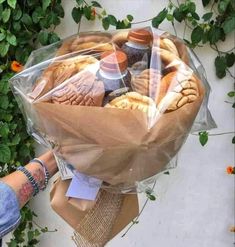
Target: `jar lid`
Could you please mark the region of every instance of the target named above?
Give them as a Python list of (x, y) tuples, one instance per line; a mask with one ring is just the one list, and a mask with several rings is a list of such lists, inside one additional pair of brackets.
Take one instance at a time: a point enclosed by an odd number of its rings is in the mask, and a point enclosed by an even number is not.
[(148, 30), (144, 29), (138, 29), (134, 30), (131, 30), (128, 34), (128, 40), (139, 44), (143, 44), (148, 45), (152, 40), (152, 36), (150, 32)]
[(121, 51), (108, 51), (106, 52), (105, 52), (101, 55), (100, 68), (105, 71), (107, 72), (114, 73), (122, 72), (126, 70), (127, 68), (127, 57), (125, 53)]

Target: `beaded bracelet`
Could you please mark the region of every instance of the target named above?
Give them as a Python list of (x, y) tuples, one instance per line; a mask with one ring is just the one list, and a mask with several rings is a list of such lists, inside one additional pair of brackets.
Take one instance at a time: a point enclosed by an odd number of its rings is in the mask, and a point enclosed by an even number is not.
[(41, 189), (41, 190), (45, 190), (47, 186), (49, 181), (50, 175), (47, 168), (45, 164), (42, 160), (36, 158), (32, 159), (29, 163), (34, 163), (32, 162), (40, 164), (43, 168), (45, 177), (45, 180), (44, 185)]
[(39, 190), (39, 186), (38, 184), (32, 175), (25, 167), (21, 166), (17, 168), (17, 170), (23, 172), (30, 182), (32, 186), (34, 191), (33, 195), (34, 197), (37, 193), (38, 195)]

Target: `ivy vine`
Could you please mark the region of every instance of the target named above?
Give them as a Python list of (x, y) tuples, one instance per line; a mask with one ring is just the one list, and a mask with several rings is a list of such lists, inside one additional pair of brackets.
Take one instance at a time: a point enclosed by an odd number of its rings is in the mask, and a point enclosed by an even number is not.
[[(0, 0), (0, 178), (14, 171), (18, 165), (25, 164), (34, 156), (34, 143), (31, 137), (29, 137), (26, 131), (24, 120), (9, 86), (8, 81), (17, 71), (18, 66), (25, 63), (31, 52), (39, 46), (50, 44), (60, 39), (54, 31), (56, 26), (60, 24), (60, 20), (64, 17), (64, 11), (60, 0), (4, 0)], [(39, 237), (42, 232), (47, 232), (48, 228), (40, 228), (34, 224), (36, 215), (27, 205), (21, 211), (21, 222), (19, 226), (14, 232), (11, 240), (6, 244), (10, 247), (35, 246), (38, 242)], [(15, 66), (12, 66), (13, 61), (17, 61)]]

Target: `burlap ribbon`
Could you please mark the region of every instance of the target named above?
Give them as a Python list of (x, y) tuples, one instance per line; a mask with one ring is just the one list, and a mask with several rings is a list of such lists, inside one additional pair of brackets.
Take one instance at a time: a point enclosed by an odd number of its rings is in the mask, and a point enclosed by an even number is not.
[(85, 200), (70, 198), (70, 199), (65, 196), (67, 190), (70, 183), (70, 180), (63, 181), (59, 179), (55, 182), (51, 192), (51, 205), (54, 210), (58, 214), (69, 224), (75, 229), (73, 239), (77, 246), (82, 247), (102, 247), (117, 234), (137, 216), (139, 211), (137, 195), (114, 194), (101, 189), (97, 197), (96, 202)]

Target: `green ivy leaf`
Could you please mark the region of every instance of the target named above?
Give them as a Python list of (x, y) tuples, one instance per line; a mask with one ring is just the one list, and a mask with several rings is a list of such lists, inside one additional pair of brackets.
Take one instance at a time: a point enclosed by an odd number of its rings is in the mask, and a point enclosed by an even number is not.
[(198, 27), (194, 28), (191, 34), (191, 39), (193, 44), (198, 44), (202, 39), (202, 37), (204, 33), (203, 29), (199, 26), (196, 26)]
[(235, 144), (235, 135), (232, 139), (232, 143)]
[(8, 5), (12, 8), (15, 9), (16, 5), (16, 0), (7, 0)]
[(16, 37), (14, 34), (10, 33), (8, 33), (6, 39), (8, 43), (14, 46), (18, 45), (17, 44)]
[(6, 36), (5, 33), (0, 33), (0, 41), (4, 40)]
[(10, 91), (9, 87), (9, 83), (7, 81), (1, 80), (0, 83), (0, 93), (4, 95), (5, 93), (5, 95)]
[(11, 242), (8, 242), (7, 245), (9, 247), (17, 247), (17, 243), (16, 240), (12, 240), (11, 238)]
[(202, 18), (204, 21), (208, 21), (212, 18), (213, 14), (213, 12), (207, 12), (209, 13), (205, 13), (202, 17)]
[(203, 6), (206, 7), (210, 2), (210, 0), (202, 0)]
[(134, 18), (132, 15), (127, 15), (127, 18), (129, 22), (132, 22)]
[(64, 18), (64, 13), (65, 15), (63, 7), (59, 4), (56, 4), (54, 8), (53, 8), (55, 13), (59, 16), (59, 17)]
[(108, 15), (108, 17), (107, 17), (110, 25), (116, 26), (117, 25), (117, 21), (116, 17), (112, 15)]
[(235, 61), (235, 55), (232, 51), (232, 53), (228, 53), (225, 55), (226, 63), (228, 67), (232, 67), (234, 65)]
[(219, 2), (218, 6), (218, 10), (220, 14), (226, 13), (225, 12), (230, 2), (230, 0), (223, 0)]
[(0, 0), (0, 4), (4, 2), (5, 1), (7, 0)]
[(49, 34), (49, 43), (51, 44), (56, 42), (60, 40), (60, 39), (56, 33), (52, 32), (50, 33)]
[(85, 6), (84, 9), (84, 14), (88, 21), (89, 20), (91, 19), (92, 11), (91, 6), (87, 6), (89, 7)]
[(9, 104), (9, 100), (7, 95), (4, 95), (0, 97), (0, 108), (4, 109), (5, 110), (6, 110)]
[[(189, 2), (188, 9), (188, 10), (191, 14), (195, 13), (196, 9), (196, 4), (193, 2)], [(200, 19), (200, 18), (199, 17), (199, 19)]]
[(24, 13), (21, 19), (22, 22), (27, 26), (31, 26), (33, 23), (31, 18), (28, 14)]
[(153, 18), (152, 22), (152, 26), (156, 28), (158, 28), (161, 23), (163, 22), (166, 17), (168, 13), (167, 9), (165, 7), (157, 16)]
[(0, 162), (6, 163), (10, 161), (11, 157), (11, 152), (9, 148), (6, 144), (0, 144)]
[(222, 29), (220, 27), (216, 26), (212, 26), (208, 33), (208, 39), (210, 43), (210, 44), (214, 44), (218, 42), (222, 37)]
[(49, 35), (47, 31), (41, 31), (38, 35), (38, 39), (41, 44), (43, 45), (47, 45), (48, 43), (48, 37)]
[(12, 16), (13, 20), (17, 20), (16, 21), (20, 19), (21, 18), (23, 13), (22, 12), (22, 11), (18, 5), (17, 7), (13, 12)]
[(91, 3), (93, 7), (102, 8), (102, 6), (96, 1), (91, 1)]
[(195, 12), (190, 14), (192, 15), (192, 17), (196, 20), (200, 20), (200, 19), (199, 15)]
[(4, 9), (4, 10), (1, 15), (2, 15), (2, 19), (4, 23), (8, 22), (9, 19), (11, 14), (11, 10), (8, 8)]
[(206, 131), (202, 131), (204, 132), (199, 132), (199, 140), (202, 146), (206, 146), (205, 145), (208, 141), (208, 132)]
[(222, 27), (226, 35), (227, 34), (231, 32), (235, 29), (235, 16), (233, 16), (226, 18), (226, 19), (223, 24)]
[(44, 11), (50, 6), (51, 0), (43, 0), (42, 3), (42, 8)]
[(175, 19), (174, 18), (172, 14), (167, 14), (166, 19), (171, 22)]
[(8, 43), (4, 41), (3, 41), (1, 42), (0, 43), (0, 56), (3, 57), (6, 55), (9, 49), (9, 45), (10, 47), (9, 43)]
[(0, 136), (5, 137), (7, 137), (10, 131), (7, 123), (0, 122)]
[(74, 7), (72, 11), (72, 16), (75, 22), (78, 23), (80, 22), (83, 14), (83, 8), (78, 8)]
[(110, 21), (109, 23), (109, 19), (110, 18), (106, 17), (102, 19), (102, 25), (105, 30), (108, 30), (109, 29)]
[(235, 91), (230, 91), (227, 95), (230, 97), (235, 97)]
[(76, 0), (76, 1), (78, 5), (79, 6), (83, 4), (84, 2), (84, 0)]
[(127, 20), (122, 20), (120, 21), (121, 20), (117, 21), (116, 28), (117, 29), (124, 29), (132, 27), (131, 26), (130, 22)]
[(183, 21), (185, 17), (185, 13), (183, 13), (183, 12), (178, 9), (180, 8), (176, 8), (173, 13), (174, 18), (179, 22), (182, 22)]
[(223, 78), (226, 74), (226, 70), (227, 66), (225, 57), (223, 57), (217, 56), (215, 60), (216, 74), (218, 77), (219, 78)]

